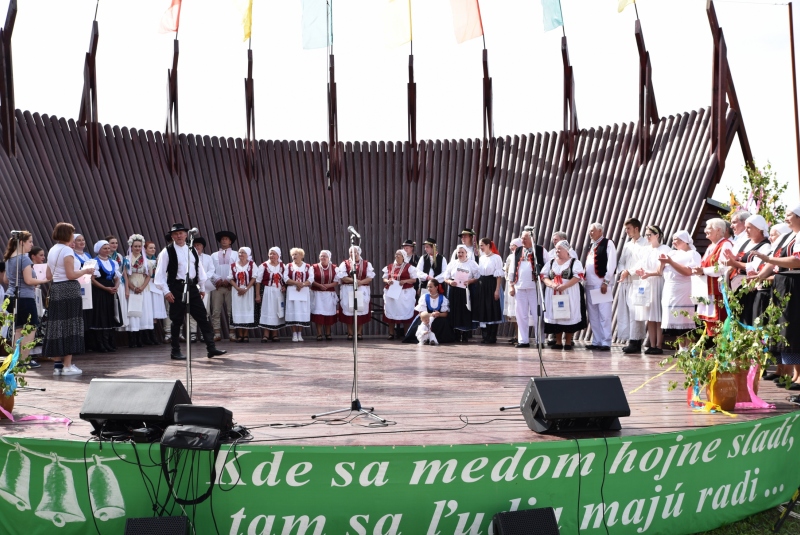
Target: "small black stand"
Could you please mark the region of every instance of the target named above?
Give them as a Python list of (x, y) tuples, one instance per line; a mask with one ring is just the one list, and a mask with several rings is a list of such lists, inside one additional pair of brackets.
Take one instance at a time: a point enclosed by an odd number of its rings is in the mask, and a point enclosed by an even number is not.
[(779, 509), (781, 509), (781, 513), (777, 521), (771, 530), (776, 533), (779, 531), (786, 519), (789, 515), (795, 516), (795, 514), (791, 512), (800, 499), (800, 486), (794, 493), (790, 501), (786, 504), (780, 506)]
[(387, 420), (373, 413), (374, 407), (363, 407), (359, 399), (358, 388), (358, 325), (357, 321), (358, 315), (358, 282), (357, 278), (355, 256), (353, 252), (355, 241), (358, 237), (354, 230), (350, 226), (350, 252), (351, 270), (349, 275), (352, 279), (353, 293), (353, 347), (354, 367), (353, 390), (353, 398), (349, 407), (312, 415), (311, 418), (313, 419), (343, 412), (358, 413), (358, 416), (365, 416), (376, 420), (381, 423), (385, 424)]

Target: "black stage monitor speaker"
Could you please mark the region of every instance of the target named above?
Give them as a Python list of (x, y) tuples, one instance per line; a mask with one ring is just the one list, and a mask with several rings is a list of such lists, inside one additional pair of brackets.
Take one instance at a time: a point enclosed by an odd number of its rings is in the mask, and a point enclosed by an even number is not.
[(188, 520), (186, 516), (178, 516), (176, 517), (158, 517), (130, 518), (126, 520), (124, 535), (188, 535)]
[(543, 508), (497, 513), (493, 518), (493, 531), (494, 535), (559, 535), (559, 530), (555, 515), (554, 508)]
[(180, 380), (92, 379), (80, 415), (81, 419), (89, 421), (97, 433), (105, 427), (112, 432), (124, 428), (137, 428), (150, 427), (165, 428), (173, 423), (174, 407), (178, 404), (191, 404), (191, 399)]
[(521, 400), (520, 406), (528, 427), (538, 433), (551, 433), (608, 430), (621, 430), (619, 417), (630, 416), (630, 410), (619, 376), (593, 376), (591, 377), (557, 377), (531, 378)]

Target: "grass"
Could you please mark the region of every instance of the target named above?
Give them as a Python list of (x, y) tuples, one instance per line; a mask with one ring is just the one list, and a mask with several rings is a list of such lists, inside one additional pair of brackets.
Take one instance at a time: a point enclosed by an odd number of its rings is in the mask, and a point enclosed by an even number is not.
[[(738, 522), (709, 531), (703, 532), (706, 535), (764, 535), (772, 533), (772, 528), (778, 518), (779, 513), (776, 507), (744, 519)], [(795, 535), (800, 534), (800, 520), (790, 517), (785, 521), (778, 534), (783, 535)], [(796, 506), (794, 512), (800, 512), (800, 506)]]

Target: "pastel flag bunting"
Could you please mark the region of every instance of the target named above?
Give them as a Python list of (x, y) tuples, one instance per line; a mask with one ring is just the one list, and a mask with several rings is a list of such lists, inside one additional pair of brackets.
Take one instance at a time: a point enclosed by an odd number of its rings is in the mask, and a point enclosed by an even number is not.
[(170, 6), (164, 13), (160, 22), (159, 30), (161, 33), (178, 32), (181, 6), (181, 0), (170, 0)]
[(450, 0), (453, 17), (454, 28), (456, 39), (459, 44), (477, 37), (483, 35), (483, 31), (478, 0)]
[(303, 0), (302, 5), (302, 25), (303, 47), (305, 49), (327, 48), (326, 47), (333, 44), (333, 30), (332, 11), (328, 0)]
[(563, 26), (563, 18), (561, 9), (560, 0), (541, 0), (543, 13), (543, 21), (544, 31), (547, 32), (557, 28)]
[(384, 34), (387, 47), (396, 47), (412, 41), (411, 6), (411, 0), (386, 0), (384, 23)]
[(622, 13), (624, 9), (628, 6), (632, 4), (635, 4), (636, 0), (619, 0), (618, 7), (618, 13)]

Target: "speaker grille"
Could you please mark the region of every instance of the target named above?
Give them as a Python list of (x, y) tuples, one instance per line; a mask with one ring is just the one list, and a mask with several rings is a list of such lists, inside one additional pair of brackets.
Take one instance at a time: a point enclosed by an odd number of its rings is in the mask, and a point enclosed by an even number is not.
[(555, 512), (553, 508), (540, 508), (510, 512), (504, 512), (496, 514), (493, 518), (495, 535), (559, 535), (558, 525), (555, 516)]
[(177, 516), (173, 517), (161, 517), (131, 518), (127, 519), (125, 527), (124, 535), (186, 535), (188, 532), (188, 519), (184, 516)]

